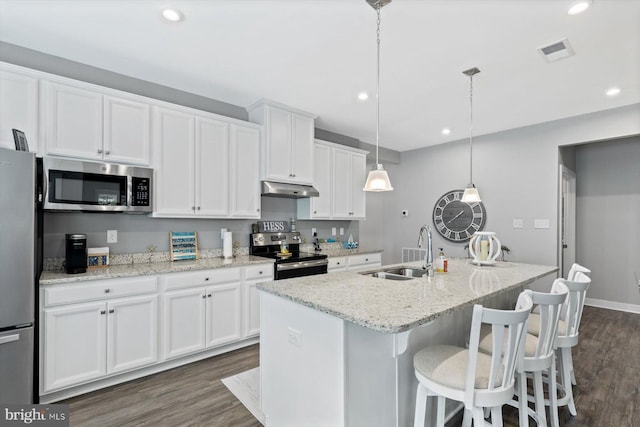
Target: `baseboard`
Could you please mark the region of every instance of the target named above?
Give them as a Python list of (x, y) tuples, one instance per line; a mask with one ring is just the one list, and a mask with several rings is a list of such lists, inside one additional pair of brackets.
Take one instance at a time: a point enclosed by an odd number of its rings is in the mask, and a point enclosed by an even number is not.
[(585, 300), (585, 305), (595, 307), (627, 312), (633, 313), (640, 314), (640, 305), (623, 303), (611, 301), (595, 299), (587, 298)]

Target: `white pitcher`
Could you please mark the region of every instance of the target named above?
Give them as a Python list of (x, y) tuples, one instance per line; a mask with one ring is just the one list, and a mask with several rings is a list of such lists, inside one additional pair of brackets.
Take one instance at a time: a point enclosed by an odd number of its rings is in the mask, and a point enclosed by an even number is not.
[(495, 232), (476, 232), (471, 238), (469, 245), (469, 250), (473, 260), (473, 264), (484, 265), (494, 264), (501, 252), (501, 244), (497, 237)]

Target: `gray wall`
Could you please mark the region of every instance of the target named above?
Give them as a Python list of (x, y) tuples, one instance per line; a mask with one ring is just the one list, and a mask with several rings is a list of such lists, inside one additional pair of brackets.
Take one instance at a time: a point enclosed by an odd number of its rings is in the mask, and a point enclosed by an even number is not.
[(577, 239), (576, 260), (592, 269), (592, 285), (587, 293), (589, 298), (636, 305), (640, 306), (640, 289), (634, 278), (634, 270), (640, 278), (640, 136), (602, 143), (596, 143), (579, 146), (576, 150), (577, 213), (576, 230)]
[[(551, 265), (557, 265), (558, 179), (559, 147), (598, 141), (604, 141), (640, 134), (640, 103), (629, 106), (474, 138), (474, 179), (487, 210), (488, 221), (484, 230), (496, 232), (500, 240), (512, 250), (508, 260)], [(468, 141), (465, 140), (401, 153), (400, 165), (386, 165), (395, 191), (387, 193), (369, 194), (367, 199), (368, 217), (360, 226), (361, 241), (366, 245), (369, 240), (384, 243), (383, 263), (401, 262), (401, 247), (415, 247), (420, 224), (432, 224), (432, 212), (435, 201), (448, 190), (464, 188), (468, 181)], [(444, 247), (448, 257), (465, 257), (464, 244), (452, 244), (435, 235), (434, 247)], [(533, 229), (534, 219), (550, 219), (550, 229)], [(607, 282), (628, 280), (629, 270), (616, 272)], [(514, 229), (511, 222), (515, 218), (524, 219), (524, 229)], [(409, 210), (409, 217), (400, 216), (403, 209)], [(636, 206), (635, 216), (640, 218), (640, 213)], [(602, 143), (605, 150), (610, 143)]]
[[(223, 248), (220, 237), (220, 228), (226, 228), (233, 232), (233, 240), (244, 247), (248, 247), (251, 225), (258, 220), (188, 219), (153, 218), (142, 215), (85, 213), (45, 213), (44, 257), (64, 257), (64, 233), (86, 233), (88, 247), (109, 247), (112, 254), (147, 252), (148, 245), (155, 245), (158, 251), (169, 251), (169, 231), (198, 231), (199, 249)], [(310, 244), (312, 240), (311, 227), (317, 228), (318, 236), (323, 239), (331, 237), (331, 227), (336, 227), (338, 232), (341, 226), (345, 229), (344, 241), (351, 233), (357, 241), (358, 235), (358, 221), (296, 221), (297, 230), (301, 232), (303, 238)], [(295, 216), (296, 205), (294, 199), (262, 197), (262, 211), (264, 219), (289, 220)], [(111, 229), (118, 230), (118, 244), (107, 244), (106, 231)]]

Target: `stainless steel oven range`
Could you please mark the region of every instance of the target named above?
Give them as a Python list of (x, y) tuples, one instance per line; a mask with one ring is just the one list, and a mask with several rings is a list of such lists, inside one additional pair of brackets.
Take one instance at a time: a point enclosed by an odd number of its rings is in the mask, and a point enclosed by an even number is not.
[[(250, 235), (250, 255), (259, 256), (275, 259), (274, 270), (274, 279), (277, 280), (326, 273), (328, 264), (327, 255), (316, 253), (302, 252), (299, 250), (301, 239), (299, 232), (266, 232), (262, 233), (255, 233)], [(285, 246), (288, 250), (288, 253), (281, 251)]]

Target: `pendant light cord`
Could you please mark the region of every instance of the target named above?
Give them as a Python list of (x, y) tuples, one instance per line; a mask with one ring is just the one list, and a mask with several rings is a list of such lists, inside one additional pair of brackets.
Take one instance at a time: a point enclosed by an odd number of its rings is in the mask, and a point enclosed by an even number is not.
[(379, 144), (380, 110), (380, 45), (380, 27), (381, 19), (380, 14), (381, 4), (381, 0), (379, 0), (376, 7), (377, 17), (377, 33), (376, 31), (377, 39), (377, 80), (376, 93), (377, 107), (376, 130), (376, 169), (379, 162)]
[(473, 75), (470, 75), (470, 129), (469, 127), (470, 135), (470, 184), (474, 183), (473, 182), (472, 176), (473, 150), (472, 146), (473, 142)]

